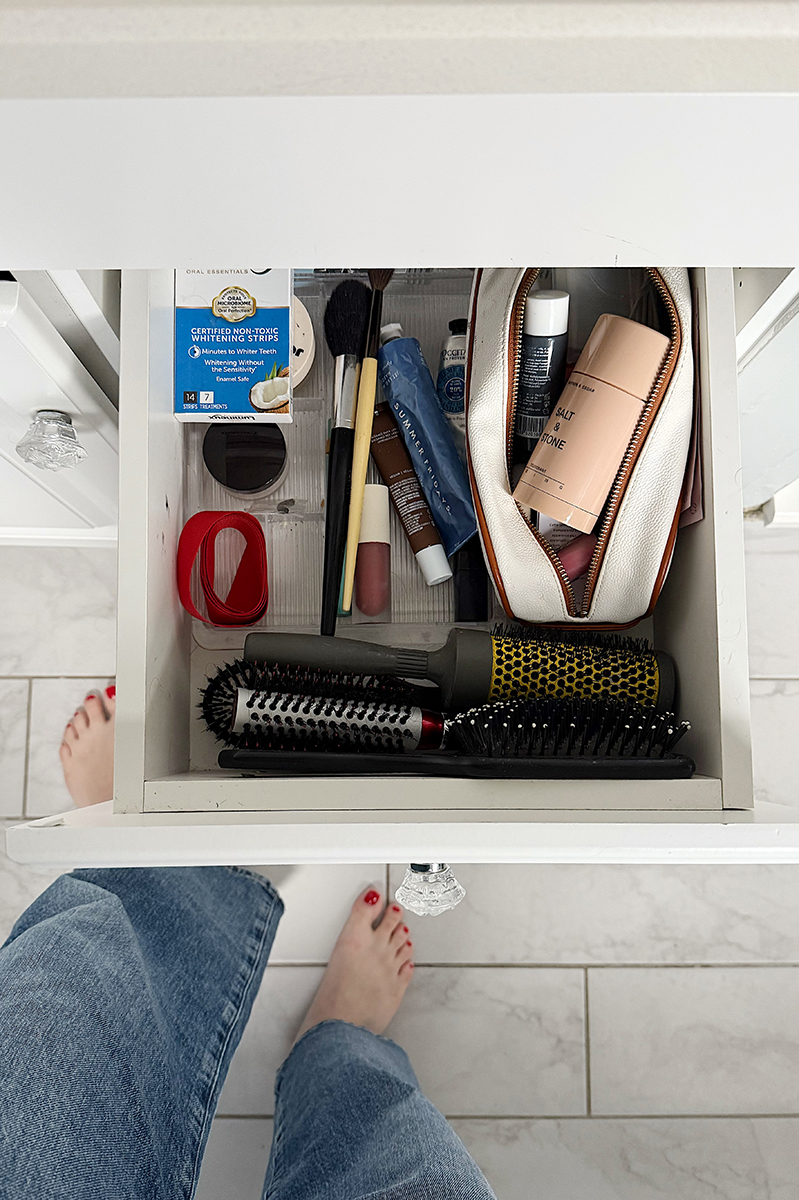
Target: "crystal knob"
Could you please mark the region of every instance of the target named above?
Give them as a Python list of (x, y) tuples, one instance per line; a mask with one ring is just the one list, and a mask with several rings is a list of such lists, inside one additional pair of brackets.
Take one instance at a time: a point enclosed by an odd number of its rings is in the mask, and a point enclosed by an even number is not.
[(54, 471), (77, 466), (87, 455), (85, 448), (79, 443), (70, 417), (63, 412), (52, 410), (40, 410), (35, 413), (33, 422), (16, 447), (17, 454), (26, 462), (41, 469)]
[(465, 889), (456, 879), (448, 865), (442, 863), (412, 864), (407, 869), (403, 880), (395, 895), (396, 900), (404, 907), (418, 916), (437, 915), (454, 908), (466, 895)]

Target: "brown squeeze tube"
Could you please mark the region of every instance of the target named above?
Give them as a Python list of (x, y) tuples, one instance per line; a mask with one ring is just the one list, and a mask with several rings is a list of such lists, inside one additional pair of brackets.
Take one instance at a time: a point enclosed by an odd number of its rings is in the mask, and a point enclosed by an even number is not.
[(388, 403), (383, 400), (375, 405), (370, 447), (372, 456), (391, 497), (406, 535), (428, 586), (432, 586), (452, 577), (452, 572), (433, 518), (420, 489), (416, 475)]

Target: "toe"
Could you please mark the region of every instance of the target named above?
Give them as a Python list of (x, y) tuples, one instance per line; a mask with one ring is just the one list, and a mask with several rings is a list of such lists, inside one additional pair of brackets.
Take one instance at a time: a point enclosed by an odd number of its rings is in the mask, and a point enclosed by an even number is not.
[(71, 723), (78, 735), (85, 733), (89, 726), (89, 720), (85, 709), (82, 707), (77, 709), (72, 719)]
[(107, 718), (105, 709), (102, 701), (97, 694), (92, 693), (87, 696), (84, 702), (84, 705), (89, 725), (98, 722), (105, 722)]
[(405, 939), (409, 934), (409, 927), (400, 919), (396, 924), (390, 938), (390, 944), (395, 948), (403, 943)]
[(70, 722), (66, 727), (64, 732), (63, 741), (70, 749), (78, 740), (78, 734), (72, 722)]
[(399, 905), (395, 904), (390, 904), (385, 911), (379, 929), (381, 934), (387, 943), (392, 944), (398, 930), (401, 932), (403, 925), (403, 912)]
[(66, 742), (62, 742), (59, 748), (59, 756), (63, 766), (66, 766), (72, 756), (70, 747)]
[(396, 952), (396, 957), (399, 963), (409, 960), (412, 956), (413, 952), (413, 944), (411, 939), (405, 936), (397, 945)]
[(369, 926), (374, 923), (376, 917), (380, 914), (383, 901), (380, 889), (375, 885), (371, 885), (358, 896), (353, 905), (350, 919)]
[(398, 979), (407, 986), (414, 972), (414, 963), (409, 959), (404, 961), (399, 969), (398, 974)]

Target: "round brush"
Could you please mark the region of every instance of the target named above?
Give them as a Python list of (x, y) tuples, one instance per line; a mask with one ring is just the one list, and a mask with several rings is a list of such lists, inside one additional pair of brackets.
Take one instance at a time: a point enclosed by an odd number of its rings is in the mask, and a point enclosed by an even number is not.
[(612, 697), (668, 711), (674, 708), (676, 681), (674, 662), (668, 655), (652, 651), (645, 641), (594, 634), (518, 630), (503, 626), (493, 632), (453, 628), (444, 646), (431, 652), (419, 649), (390, 647), (364, 642), (299, 634), (253, 633), (246, 636), (244, 658), (260, 663), (313, 667), (334, 671), (387, 674), (409, 679), (428, 679), (441, 687), (445, 712), (462, 711), (488, 701), (533, 696), (574, 697)]
[(332, 292), (324, 313), (324, 326), (326, 341), (335, 361), (332, 427), (329, 446), (325, 510), (324, 562), (321, 607), (321, 633), (328, 636), (335, 633), (337, 612), (345, 549), (355, 428), (356, 403), (361, 359), (365, 344), (370, 302), (370, 290), (358, 280), (348, 280), (339, 284)]
[[(200, 710), (208, 729), (229, 747), (280, 750), (344, 750), (402, 752), (406, 750), (435, 749), (441, 745), (445, 725), (442, 715), (410, 703), (401, 703), (398, 697), (412, 696), (416, 690), (369, 678), (327, 679), (320, 675), (285, 672), (263, 672), (243, 661), (222, 667), (203, 689)], [(300, 686), (313, 688), (321, 686), (339, 695), (291, 692), (280, 689)]]

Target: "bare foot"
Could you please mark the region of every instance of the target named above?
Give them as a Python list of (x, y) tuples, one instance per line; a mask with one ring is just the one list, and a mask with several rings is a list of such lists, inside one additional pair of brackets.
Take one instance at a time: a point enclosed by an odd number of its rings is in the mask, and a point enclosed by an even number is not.
[(413, 973), (412, 946), (401, 908), (396, 903), (387, 907), (377, 928), (373, 928), (376, 913), (380, 912), (382, 898), (377, 888), (371, 887), (358, 897), (340, 934), (321, 983), (298, 1034), (298, 1039), (309, 1029), (325, 1020), (338, 1019), (364, 1027), (377, 1034), (384, 1031), (397, 1011)]
[(109, 800), (113, 795), (113, 767), (116, 694), (109, 696), (107, 692), (103, 700), (95, 693), (88, 694), (82, 706), (67, 725), (59, 752), (67, 787), (77, 807), (83, 807)]

